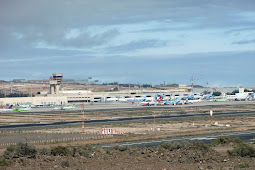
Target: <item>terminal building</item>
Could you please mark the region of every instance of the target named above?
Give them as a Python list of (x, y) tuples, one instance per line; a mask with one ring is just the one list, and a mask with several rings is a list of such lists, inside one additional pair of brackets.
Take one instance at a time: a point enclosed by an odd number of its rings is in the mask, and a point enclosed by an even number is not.
[[(89, 90), (70, 90), (62, 91), (60, 87), (63, 82), (63, 73), (53, 73), (48, 82), (50, 87), (50, 91), (43, 91), (34, 97), (4, 98), (0, 98), (0, 102), (4, 105), (8, 105), (22, 103), (30, 103), (33, 105), (66, 105), (67, 103), (100, 102), (117, 101), (118, 99), (133, 98), (143, 98), (146, 94), (146, 97), (153, 97), (158, 94), (163, 95), (169, 98), (173, 98), (179, 96), (189, 96), (194, 93), (200, 93), (207, 90), (212, 91), (220, 91), (220, 89), (202, 88), (195, 88), (185, 85), (177, 85), (172, 87), (167, 90), (163, 90), (159, 86), (159, 88), (147, 90), (147, 89), (127, 90), (118, 91), (100, 92), (93, 92)], [(234, 87), (233, 89), (227, 89), (230, 91), (234, 91)]]
[(64, 105), (68, 103), (67, 96), (62, 95), (58, 95), (63, 75), (62, 73), (54, 73), (52, 77), (50, 77), (50, 87), (52, 95), (50, 96), (46, 95), (46, 96), (25, 97), (16, 97), (4, 98), (0, 98), (0, 101), (1, 105), (10, 105), (14, 104), (15, 105), (26, 103), (30, 103), (32, 105)]

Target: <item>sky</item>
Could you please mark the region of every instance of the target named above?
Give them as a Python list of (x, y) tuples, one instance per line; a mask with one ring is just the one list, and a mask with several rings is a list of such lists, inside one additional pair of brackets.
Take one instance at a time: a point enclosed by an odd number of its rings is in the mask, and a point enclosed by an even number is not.
[(108, 82), (151, 84), (168, 83), (191, 84), (191, 78), (195, 78), (194, 83), (206, 86), (207, 80), (210, 87), (236, 87), (242, 85), (246, 87), (255, 87), (254, 69), (255, 61), (255, 0), (249, 0), (137, 0), (42, 0), (0, 0), (0, 80), (9, 80), (21, 78), (30, 80), (35, 79), (47, 79), (54, 73), (64, 73), (64, 78), (73, 79), (92, 77), (100, 83), (110, 83)]

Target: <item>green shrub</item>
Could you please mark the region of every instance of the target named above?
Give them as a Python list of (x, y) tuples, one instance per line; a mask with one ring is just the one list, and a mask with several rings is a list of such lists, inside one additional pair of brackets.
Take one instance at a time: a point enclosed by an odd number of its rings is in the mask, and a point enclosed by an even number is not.
[(239, 163), (241, 164), (235, 165), (235, 168), (249, 168), (250, 167), (249, 164), (243, 163)]
[(185, 141), (180, 143), (175, 141), (170, 141), (172, 142), (165, 142), (161, 143), (159, 147), (158, 148), (158, 149), (162, 148), (166, 150), (170, 150), (171, 151), (179, 149), (186, 150), (191, 149), (195, 149), (208, 151), (209, 149), (209, 147), (205, 144), (202, 142), (194, 141), (196, 142), (187, 142)]
[(35, 158), (36, 154), (37, 154), (37, 150), (36, 149), (33, 145), (29, 145), (28, 143), (19, 143), (15, 146), (16, 145), (12, 145), (6, 148), (8, 149), (4, 152), (4, 157), (8, 159), (16, 157), (22, 157)]
[(92, 154), (92, 152), (87, 150), (83, 150), (79, 152), (80, 155), (84, 157), (90, 158)]
[(12, 145), (8, 146), (4, 153), (4, 157), (8, 159), (9, 159), (13, 158), (16, 153), (15, 150), (15, 145)]
[(194, 148), (192, 149), (199, 150), (208, 151), (211, 149), (206, 144), (200, 141), (196, 141), (194, 142), (188, 143), (186, 147), (185, 144), (185, 142), (183, 142), (183, 146), (184, 145), (183, 147), (187, 150), (188, 149)]
[(112, 149), (121, 151), (125, 151), (129, 149), (128, 146), (125, 146), (115, 145), (110, 148)]
[(173, 141), (171, 142), (165, 142), (161, 143), (159, 147), (163, 148), (163, 149), (172, 151), (173, 150), (179, 149), (181, 146), (181, 144), (177, 142)]
[(0, 158), (0, 166), (7, 166), (8, 164), (7, 160), (4, 158)]
[(110, 150), (108, 148), (106, 151), (106, 154), (111, 154)]
[(83, 149), (83, 150), (87, 150), (92, 151), (93, 149), (91, 145), (86, 145), (79, 147)]
[(70, 166), (68, 161), (66, 160), (65, 160), (61, 162), (61, 165), (63, 168), (68, 167)]
[(67, 147), (59, 146), (51, 148), (51, 154), (55, 156), (64, 156), (68, 155), (69, 152), (68, 151)]
[(93, 150), (91, 146), (92, 145), (86, 145), (79, 147), (76, 149), (78, 152), (80, 156), (87, 157), (91, 157)]
[(228, 137), (218, 137), (216, 140), (212, 141), (211, 145), (215, 146), (220, 145), (228, 144), (232, 143), (235, 144), (239, 144), (243, 143), (242, 140)]
[(119, 146), (119, 151), (124, 151), (128, 150), (128, 146)]
[(245, 143), (241, 144), (237, 147), (230, 151), (231, 150), (228, 150), (228, 154), (234, 156), (239, 156), (244, 157), (246, 156), (255, 157), (255, 149), (251, 146), (247, 144), (243, 144)]
[(46, 148), (41, 148), (43, 149), (39, 149), (38, 152), (40, 155), (50, 155), (51, 151), (50, 150)]
[(159, 153), (164, 153), (165, 151), (166, 150), (162, 147), (158, 147), (157, 149)]
[(16, 147), (16, 151), (19, 156), (24, 157), (35, 157), (35, 156), (37, 152), (36, 148), (32, 145), (30, 145), (27, 143), (18, 143)]

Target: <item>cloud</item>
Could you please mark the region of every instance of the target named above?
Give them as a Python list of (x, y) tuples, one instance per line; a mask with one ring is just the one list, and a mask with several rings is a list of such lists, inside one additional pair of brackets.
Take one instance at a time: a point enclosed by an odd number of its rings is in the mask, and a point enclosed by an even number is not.
[[(224, 79), (234, 82), (235, 75), (251, 75), (249, 71), (250, 67), (243, 67), (236, 72), (235, 67), (239, 67), (232, 59), (237, 60), (241, 56), (250, 61), (254, 61), (254, 56), (246, 53), (254, 49), (253, 45), (254, 40), (248, 38), (253, 36), (255, 27), (254, 16), (255, 7), (254, 0), (248, 0), (244, 2), (237, 0), (226, 1), (218, 0), (211, 1), (207, 0), (180, 0), (164, 1), (153, 0), (125, 1), (109, 0), (105, 1), (99, 0), (46, 0), (42, 1), (36, 0), (0, 0), (0, 73), (1, 79), (12, 77), (21, 77), (35, 71), (34, 77), (55, 72), (63, 72), (69, 76), (73, 75), (78, 77), (84, 74), (88, 74), (108, 80), (138, 81), (155, 82), (164, 80), (186, 82), (190, 77), (187, 73), (193, 72), (210, 76), (214, 79)], [(155, 65), (160, 67), (160, 72), (155, 71)], [(227, 75), (221, 75), (224, 69)], [(237, 48), (236, 44), (242, 44)]]
[(233, 44), (242, 44), (240, 45), (245, 44), (255, 43), (255, 39), (251, 40), (247, 40), (237, 41), (233, 42)]
[(47, 46), (71, 48), (79, 48), (77, 49), (83, 48), (87, 48), (94, 47), (102, 45), (106, 43), (115, 37), (119, 34), (117, 30), (115, 29), (107, 31), (106, 31), (100, 34), (97, 34), (92, 36), (87, 32), (83, 32), (79, 35), (77, 37), (71, 38), (65, 38), (64, 39), (65, 35), (64, 33), (60, 34), (52, 33), (43, 33), (42, 36), (39, 37), (39, 41), (40, 41)]
[(153, 48), (166, 46), (167, 42), (157, 40), (149, 39), (150, 40), (147, 40), (133, 41), (126, 44), (123, 44), (118, 46), (114, 46), (107, 49), (108, 53), (115, 53), (130, 52), (128, 53), (135, 51), (147, 48)]

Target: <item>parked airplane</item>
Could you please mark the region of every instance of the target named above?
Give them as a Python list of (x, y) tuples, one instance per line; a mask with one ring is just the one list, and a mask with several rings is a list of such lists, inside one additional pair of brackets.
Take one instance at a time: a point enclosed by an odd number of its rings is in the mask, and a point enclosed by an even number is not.
[(1, 114), (2, 112), (6, 112), (13, 111), (13, 105), (12, 105), (7, 109), (0, 109)]
[(74, 104), (71, 106), (62, 107), (61, 110), (67, 110), (75, 108), (75, 104)]
[(146, 96), (147, 96), (146, 94), (143, 98), (136, 96), (134, 96), (136, 97), (132, 100), (136, 102), (145, 101), (146, 100)]
[(211, 94), (205, 95), (202, 93), (201, 96), (206, 99), (208, 99), (212, 97), (213, 97), (213, 92), (209, 93)]
[(142, 106), (150, 106), (155, 105), (158, 103), (156, 101), (152, 100), (147, 100), (140, 103)]
[(237, 94), (235, 95), (227, 95), (226, 98), (228, 100), (237, 100), (235, 101), (247, 100), (249, 95), (242, 94), (238, 95)]
[(186, 101), (189, 103), (187, 104), (193, 104), (198, 102), (202, 102), (203, 101), (201, 97), (200, 99), (194, 99)]
[(141, 105), (146, 106), (146, 105), (149, 106), (155, 105), (160, 103), (163, 99), (163, 96), (159, 95), (157, 95), (154, 97), (154, 101), (152, 97), (152, 100), (150, 96), (149, 100), (144, 101), (140, 103)]
[(135, 98), (130, 96), (126, 96), (123, 98), (119, 98), (119, 101), (122, 102), (132, 102), (134, 99)]
[(198, 94), (194, 94), (193, 98), (191, 99), (198, 99), (203, 98), (202, 94), (204, 93), (200, 94), (202, 95)]
[(250, 93), (247, 98), (249, 100), (253, 100), (255, 97), (255, 93)]
[(18, 112), (24, 111), (27, 111), (31, 109), (31, 106), (27, 106), (29, 107), (22, 107), (14, 109), (12, 110)]
[(222, 102), (227, 100), (226, 96), (216, 96), (214, 97), (210, 100), (208, 101), (213, 102)]
[(119, 98), (113, 97), (109, 98), (107, 98), (106, 101), (111, 102), (115, 101), (115, 102), (119, 100)]
[[(194, 98), (194, 94), (191, 95), (190, 96), (182, 96), (182, 97), (179, 97), (179, 99), (181, 99), (181, 100), (187, 100), (187, 99), (190, 100)], [(177, 99), (178, 99), (178, 98)]]
[(163, 104), (166, 105), (175, 105), (180, 103), (181, 102), (180, 98), (175, 99), (177, 100), (167, 101), (163, 101)]

